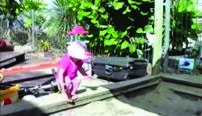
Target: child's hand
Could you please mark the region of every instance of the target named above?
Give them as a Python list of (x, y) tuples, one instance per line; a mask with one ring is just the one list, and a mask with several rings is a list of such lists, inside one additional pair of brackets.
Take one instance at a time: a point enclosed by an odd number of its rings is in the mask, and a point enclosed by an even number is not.
[(83, 77), (88, 80), (92, 80), (92, 76), (88, 75)]

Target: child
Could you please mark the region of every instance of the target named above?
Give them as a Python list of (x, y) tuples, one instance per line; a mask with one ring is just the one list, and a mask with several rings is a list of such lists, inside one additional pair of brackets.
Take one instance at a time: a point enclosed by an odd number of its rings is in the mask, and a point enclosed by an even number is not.
[(68, 53), (64, 54), (61, 59), (59, 64), (57, 73), (56, 78), (59, 82), (62, 89), (62, 93), (66, 95), (69, 102), (73, 101), (71, 100), (75, 100), (78, 98), (76, 94), (77, 89), (78, 90), (81, 80), (77, 75), (78, 70), (84, 77), (88, 78), (92, 77), (86, 73), (82, 66), (85, 60), (88, 60), (90, 57), (89, 52), (87, 52), (87, 50), (79, 41), (75, 41), (77, 42), (74, 42), (67, 47)]

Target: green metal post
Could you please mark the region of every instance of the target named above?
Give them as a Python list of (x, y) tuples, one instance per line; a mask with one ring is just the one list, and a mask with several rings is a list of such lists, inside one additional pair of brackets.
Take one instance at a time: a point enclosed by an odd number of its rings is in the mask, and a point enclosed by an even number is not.
[(163, 71), (166, 72), (167, 72), (168, 66), (168, 51), (169, 47), (170, 35), (170, 12), (171, 8), (170, 10), (171, 6), (171, 0), (166, 0), (165, 5), (165, 31), (164, 46), (164, 52), (163, 57), (164, 61), (163, 65), (164, 63)]

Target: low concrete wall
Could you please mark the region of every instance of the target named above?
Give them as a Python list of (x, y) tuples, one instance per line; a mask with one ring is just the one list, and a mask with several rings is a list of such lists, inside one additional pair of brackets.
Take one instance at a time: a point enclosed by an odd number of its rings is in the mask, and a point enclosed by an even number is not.
[(181, 76), (177, 76), (173, 77), (168, 75), (162, 75), (161, 78), (161, 80), (167, 83), (169, 89), (173, 91), (181, 93), (190, 95), (198, 97), (202, 97), (202, 79), (200, 78), (193, 78), (191, 77), (189, 78)]

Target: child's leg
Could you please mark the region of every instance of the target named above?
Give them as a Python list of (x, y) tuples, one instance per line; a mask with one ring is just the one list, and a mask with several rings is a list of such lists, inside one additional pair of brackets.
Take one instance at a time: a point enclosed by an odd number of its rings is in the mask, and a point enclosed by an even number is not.
[(72, 81), (72, 87), (73, 87), (71, 92), (72, 98), (73, 99), (77, 99), (76, 92), (78, 89), (80, 85), (81, 81), (82, 80), (78, 77), (75, 77)]
[(69, 77), (65, 77), (65, 86), (66, 84), (65, 92), (69, 100), (71, 99), (72, 83), (71, 80)]

